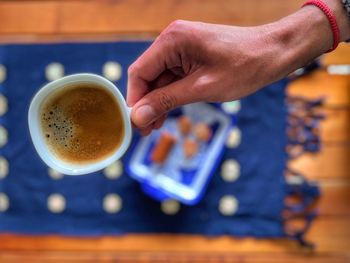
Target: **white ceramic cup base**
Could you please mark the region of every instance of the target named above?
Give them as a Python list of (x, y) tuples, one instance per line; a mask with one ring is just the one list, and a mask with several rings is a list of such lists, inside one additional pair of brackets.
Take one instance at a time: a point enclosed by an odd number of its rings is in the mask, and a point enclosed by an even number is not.
[[(34, 97), (31, 102), (28, 113), (28, 122), (30, 134), (35, 148), (42, 160), (51, 168), (61, 173), (68, 175), (80, 175), (95, 172), (104, 168), (121, 158), (128, 148), (132, 137), (132, 131), (130, 117), (131, 108), (127, 107), (125, 100), (120, 92), (114, 84), (108, 80), (95, 74), (84, 73), (80, 74), (70, 75), (54, 81), (46, 85), (39, 90)], [(47, 98), (54, 92), (65, 87), (77, 84), (95, 84), (109, 91), (114, 97), (120, 108), (123, 120), (124, 130), (125, 128), (124, 137), (120, 146), (111, 154), (107, 157), (98, 161), (85, 164), (76, 164), (67, 162), (60, 159), (50, 150), (47, 144), (46, 144), (40, 121), (40, 111), (41, 107)]]

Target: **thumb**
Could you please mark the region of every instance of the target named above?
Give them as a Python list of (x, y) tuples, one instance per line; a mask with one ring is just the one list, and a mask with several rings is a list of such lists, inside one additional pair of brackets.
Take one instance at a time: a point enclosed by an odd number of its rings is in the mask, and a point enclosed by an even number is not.
[(131, 117), (132, 122), (139, 128), (146, 127), (150, 125), (160, 117), (176, 107), (186, 104), (191, 103), (196, 101), (195, 97), (191, 91), (191, 80), (190, 82), (187, 76), (186, 78), (176, 81), (168, 85), (154, 90), (147, 94), (137, 102), (134, 106), (132, 110)]

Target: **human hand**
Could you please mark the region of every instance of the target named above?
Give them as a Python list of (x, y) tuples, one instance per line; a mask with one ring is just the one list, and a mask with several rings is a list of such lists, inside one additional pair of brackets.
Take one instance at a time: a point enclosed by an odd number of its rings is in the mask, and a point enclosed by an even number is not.
[(274, 59), (274, 53), (268, 54), (267, 49), (262, 47), (268, 46), (268, 40), (261, 28), (244, 28), (184, 21), (176, 21), (166, 28), (143, 55), (136, 60), (129, 68), (129, 76), (127, 102), (133, 108), (131, 117), (134, 124), (141, 129), (143, 134), (147, 134), (154, 128), (159, 128), (163, 123), (168, 111), (178, 106), (199, 101), (220, 102), (238, 99), (251, 93), (272, 79), (270, 67)]
[[(129, 68), (127, 102), (132, 108), (131, 119), (135, 126), (140, 128), (142, 134), (147, 135), (154, 129), (160, 128), (166, 117), (167, 112), (178, 106), (201, 101), (212, 102), (221, 102), (239, 99), (274, 81), (279, 79), (328, 50), (332, 43), (332, 36), (327, 19), (317, 8), (311, 8), (307, 7), (286, 18), (274, 23), (256, 27), (239, 27), (184, 21), (176, 21), (169, 25), (157, 38), (154, 42)], [(308, 24), (304, 22), (310, 20)]]

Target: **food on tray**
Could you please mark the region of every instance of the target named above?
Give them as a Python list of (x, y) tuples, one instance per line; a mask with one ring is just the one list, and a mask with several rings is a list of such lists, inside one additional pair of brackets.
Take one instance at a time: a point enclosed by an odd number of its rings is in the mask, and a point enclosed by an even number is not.
[(151, 154), (151, 160), (156, 163), (161, 164), (163, 164), (166, 160), (176, 141), (175, 137), (173, 136), (169, 133), (163, 132), (160, 136), (157, 143), (156, 143)]
[(212, 132), (210, 127), (206, 124), (202, 122), (203, 123), (197, 123), (194, 128), (194, 134), (198, 140), (206, 142), (211, 138)]
[(188, 135), (190, 133), (192, 126), (192, 122), (188, 116), (182, 115), (182, 116), (178, 118), (177, 122), (179, 131), (184, 136)]
[(183, 144), (183, 151), (186, 158), (191, 158), (198, 153), (198, 143), (193, 139), (186, 139)]

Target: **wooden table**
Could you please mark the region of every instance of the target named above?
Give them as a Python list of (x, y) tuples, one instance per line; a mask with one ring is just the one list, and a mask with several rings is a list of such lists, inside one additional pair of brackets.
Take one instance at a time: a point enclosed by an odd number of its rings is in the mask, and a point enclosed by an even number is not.
[[(237, 239), (226, 236), (216, 238), (188, 235), (128, 235), (119, 237), (81, 238), (73, 238), (54, 236), (30, 236), (7, 234), (0, 235), (0, 262), (69, 262), (73, 261), (100, 262), (163, 262), (303, 262), (350, 262), (350, 100), (350, 76), (328, 75), (325, 71), (320, 70), (307, 77), (295, 81), (289, 89), (289, 93), (310, 97), (327, 96), (327, 101), (322, 110), (328, 115), (321, 128), (323, 147), (320, 153), (313, 155), (309, 154), (291, 162), (291, 166), (303, 172), (308, 178), (320, 182), (323, 194), (319, 202), (320, 214), (306, 238), (316, 243), (316, 251), (300, 248), (294, 241), (279, 239), (256, 240), (251, 238)], [(154, 37), (171, 21), (178, 18), (230, 24), (247, 25), (259, 24), (275, 20), (297, 9), (303, 1), (259, 0), (220, 0), (216, 1), (202, 0), (157, 0), (82, 1), (78, 0), (48, 1), (26, 1), (0, 1), (0, 42), (39, 42), (87, 40), (102, 41), (130, 38)], [(324, 59), (324, 64), (350, 64), (350, 48), (343, 45), (335, 52)]]

